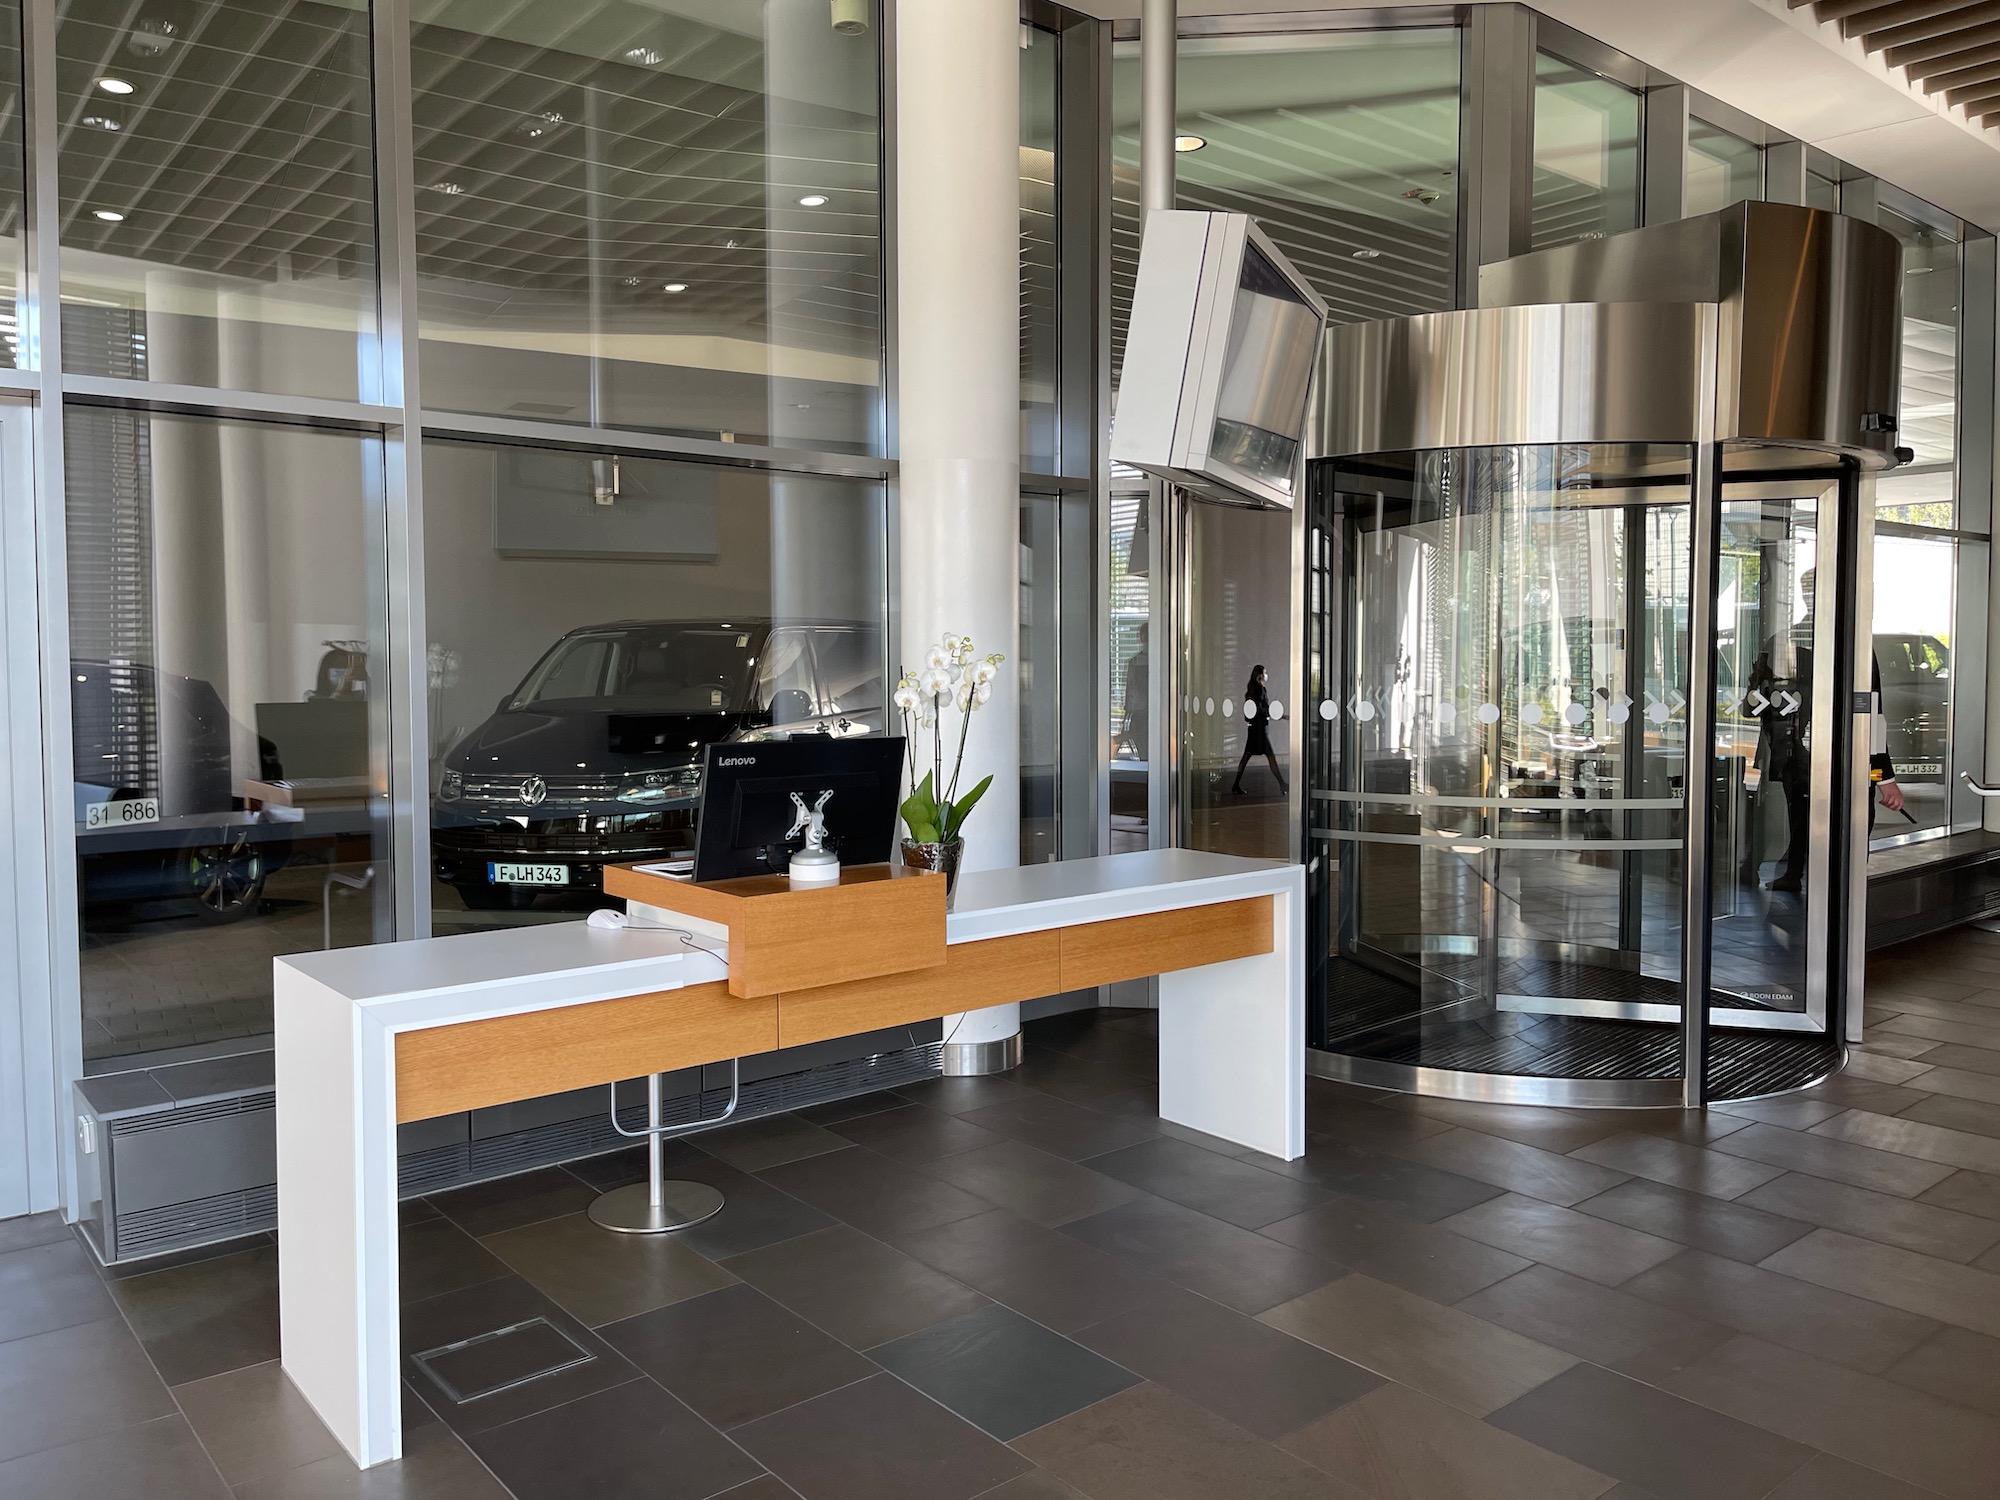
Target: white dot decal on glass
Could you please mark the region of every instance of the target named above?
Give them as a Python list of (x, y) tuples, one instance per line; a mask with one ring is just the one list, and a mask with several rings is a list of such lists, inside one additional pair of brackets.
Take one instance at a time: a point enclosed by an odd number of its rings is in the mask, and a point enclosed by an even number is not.
[(1588, 709), (1582, 703), (1571, 703), (1564, 711), (1563, 717), (1567, 723), (1573, 727), (1583, 725), (1588, 715)]
[(1270, 716), (1273, 721), (1281, 720), (1284, 715), (1284, 707), (1281, 701), (1273, 700), (1270, 706)]
[(1322, 699), (1318, 706), (1319, 717), (1324, 721), (1331, 722), (1337, 717), (1338, 708), (1332, 699)]
[(1204, 714), (1213, 715), (1216, 710), (1215, 700), (1212, 697), (1205, 700)]
[(1655, 702), (1646, 709), (1646, 717), (1657, 725), (1665, 724), (1670, 717), (1671, 711), (1665, 703)]
[(1363, 723), (1372, 721), (1376, 714), (1376, 710), (1373, 704), (1363, 701), (1356, 706), (1355, 717)]
[(1608, 711), (1608, 717), (1613, 724), (1625, 724), (1630, 718), (1630, 707), (1625, 704), (1613, 704)]
[(1543, 718), (1543, 712), (1539, 704), (1531, 702), (1522, 706), (1519, 713), (1519, 718), (1522, 723), (1531, 725), (1540, 723)]
[(1233, 714), (1233, 700), (1226, 698), (1222, 700), (1221, 711), (1222, 716), (1226, 718)]
[(1246, 722), (1254, 719), (1256, 710), (1254, 702), (1250, 700), (1246, 700), (1242, 706), (1242, 712)]
[(1498, 705), (1489, 702), (1481, 704), (1476, 712), (1476, 717), (1481, 723), (1491, 725), (1499, 720), (1501, 712)]
[(1437, 719), (1441, 726), (1449, 727), (1453, 725), (1457, 717), (1457, 709), (1450, 703), (1442, 703), (1437, 710)]

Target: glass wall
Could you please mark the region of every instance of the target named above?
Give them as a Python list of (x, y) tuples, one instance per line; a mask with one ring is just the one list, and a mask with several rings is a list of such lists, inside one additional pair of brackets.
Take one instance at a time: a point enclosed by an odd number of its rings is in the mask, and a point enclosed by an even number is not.
[(1640, 221), (1640, 139), (1642, 104), (1640, 93), (1552, 55), (1537, 54), (1534, 107), (1532, 214), (1531, 245), (1538, 249), (1636, 228)]
[(583, 10), (538, 4), (497, 7), (474, 0), (415, 0), (411, 49), (424, 403), (440, 409), (659, 431), (720, 440), (840, 451), (879, 452), (881, 371), (879, 34), (871, 27), (851, 36), (829, 25), (826, 0), (773, 0), (754, 6), (595, 4)]
[(1761, 199), (1763, 188), (1763, 152), (1760, 146), (1698, 118), (1690, 117), (1688, 124), (1688, 147), (1684, 191), (1684, 213), (1690, 217), (1716, 211), (1739, 201)]
[(1054, 33), (1031, 25), (1022, 31), (1020, 99), (1021, 159), (1020, 283), (1021, 301), (1021, 451), (1023, 467), (1032, 472), (1055, 473), (1061, 464), (1058, 440), (1059, 302), (1056, 170), (1059, 102), (1057, 70), (1058, 39)]
[(70, 668), (85, 1058), (95, 1061), (268, 1031), (274, 955), (387, 939), (391, 870), (379, 857), (387, 725), (381, 683), (385, 576), (379, 547), (383, 452), (378, 440), (342, 433), (74, 405), (64, 411)]
[(60, 8), (56, 38), (65, 369), (72, 373), (353, 400), (377, 397), (375, 212), (368, 9), (316, 0), (210, 0), (206, 3), (133, 5), (130, 0), (71, 0)]

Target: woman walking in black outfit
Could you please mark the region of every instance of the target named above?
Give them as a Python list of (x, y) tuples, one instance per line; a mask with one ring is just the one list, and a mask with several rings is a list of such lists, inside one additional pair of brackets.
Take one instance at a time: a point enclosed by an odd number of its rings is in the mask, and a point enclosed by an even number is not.
[(1242, 775), (1253, 757), (1262, 755), (1283, 792), (1289, 789), (1280, 769), (1269, 736), (1268, 729), (1271, 717), (1266, 668), (1262, 663), (1253, 667), (1244, 695), (1248, 722), (1245, 745), (1232, 790), (1232, 794), (1243, 795)]

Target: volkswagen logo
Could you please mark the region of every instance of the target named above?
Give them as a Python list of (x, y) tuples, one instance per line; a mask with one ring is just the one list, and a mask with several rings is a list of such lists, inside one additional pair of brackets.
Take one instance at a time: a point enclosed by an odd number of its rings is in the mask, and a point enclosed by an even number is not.
[(521, 783), (518, 794), (521, 802), (531, 807), (541, 804), (547, 795), (547, 786), (540, 776), (531, 776)]

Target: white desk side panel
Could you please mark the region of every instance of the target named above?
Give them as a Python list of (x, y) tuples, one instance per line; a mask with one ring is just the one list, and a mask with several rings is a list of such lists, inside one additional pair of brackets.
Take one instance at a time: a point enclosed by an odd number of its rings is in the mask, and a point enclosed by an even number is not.
[(398, 1249), (392, 1034), (349, 999), (279, 961), (274, 965), (274, 984), (281, 1350), (284, 1371), (357, 1464), (364, 1468), (401, 1456), (398, 1354)]
[(1270, 953), (1160, 975), (1159, 980), (1159, 1113), (1162, 1118), (1289, 1161), (1305, 1152), (1305, 996), (1303, 867), (1292, 866), (1273, 901), (1274, 943)]

